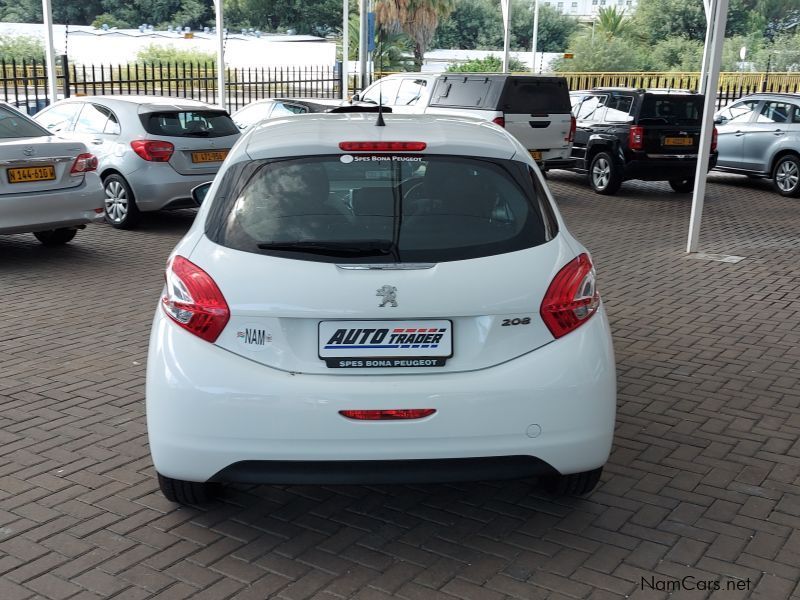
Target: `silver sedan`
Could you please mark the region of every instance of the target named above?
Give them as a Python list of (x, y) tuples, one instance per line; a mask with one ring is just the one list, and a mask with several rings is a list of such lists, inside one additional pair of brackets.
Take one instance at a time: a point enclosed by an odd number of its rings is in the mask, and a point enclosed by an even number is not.
[(0, 102), (0, 234), (33, 233), (44, 245), (61, 245), (73, 239), (78, 229), (91, 222), (103, 220), (103, 188), (96, 172), (97, 158), (89, 152), (83, 143), (59, 139), (27, 117), (7, 104)]
[(213, 178), (231, 148), (241, 135), (226, 111), (190, 99), (149, 96), (86, 96), (61, 101), (35, 115), (35, 120), (57, 135), (86, 143), (99, 158), (98, 171), (104, 184), (106, 218), (115, 228), (130, 229), (137, 225), (141, 212), (197, 206), (191, 196), (192, 188)]

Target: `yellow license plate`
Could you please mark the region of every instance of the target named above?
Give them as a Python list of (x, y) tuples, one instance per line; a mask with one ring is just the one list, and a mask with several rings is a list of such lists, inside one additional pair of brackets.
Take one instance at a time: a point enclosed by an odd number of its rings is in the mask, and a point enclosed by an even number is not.
[(212, 151), (192, 152), (192, 163), (220, 162), (224, 160), (228, 154), (228, 150), (221, 150), (219, 151)]
[(42, 181), (55, 180), (56, 178), (54, 166), (48, 166), (16, 168), (11, 168), (7, 169), (7, 173), (9, 184), (18, 183)]
[(542, 159), (542, 151), (534, 150), (530, 150), (532, 151), (529, 151), (532, 158), (536, 161), (541, 161)]
[(664, 140), (664, 145), (673, 146), (689, 146), (693, 144), (693, 139), (690, 137), (666, 137)]

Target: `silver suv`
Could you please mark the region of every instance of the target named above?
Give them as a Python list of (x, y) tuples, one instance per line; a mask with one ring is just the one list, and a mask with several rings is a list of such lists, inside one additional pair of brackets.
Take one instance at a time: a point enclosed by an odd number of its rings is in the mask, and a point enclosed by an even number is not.
[(97, 96), (62, 100), (35, 115), (34, 120), (59, 136), (84, 142), (99, 161), (98, 169), (105, 191), (105, 212), (107, 221), (116, 228), (127, 229), (135, 227), (141, 212), (197, 206), (191, 196), (192, 188), (213, 178), (231, 148), (241, 134), (226, 111), (204, 103), (187, 99), (150, 96)]
[(718, 133), (718, 148), (719, 156), (716, 169), (723, 171), (743, 174), (757, 178), (771, 178), (776, 191), (786, 197), (800, 197), (800, 94), (761, 93), (744, 97), (718, 112), (714, 117)]

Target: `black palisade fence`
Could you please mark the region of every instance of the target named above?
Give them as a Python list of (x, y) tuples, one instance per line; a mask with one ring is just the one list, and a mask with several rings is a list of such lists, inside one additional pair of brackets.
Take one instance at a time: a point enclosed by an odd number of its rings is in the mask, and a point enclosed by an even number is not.
[[(65, 57), (60, 57), (56, 69), (58, 99), (74, 96), (123, 94), (128, 95), (156, 95), (189, 98), (213, 104), (218, 101), (216, 63), (188, 63), (162, 62), (151, 64), (132, 63), (124, 65), (87, 64), (77, 65), (68, 63)], [(226, 105), (231, 112), (253, 101), (265, 98), (282, 97), (341, 98), (341, 80), (337, 69), (329, 66), (285, 66), (281, 67), (262, 67), (226, 68)], [(40, 61), (0, 61), (0, 99), (33, 114), (50, 103), (45, 64)], [(349, 85), (348, 94), (355, 90)]]

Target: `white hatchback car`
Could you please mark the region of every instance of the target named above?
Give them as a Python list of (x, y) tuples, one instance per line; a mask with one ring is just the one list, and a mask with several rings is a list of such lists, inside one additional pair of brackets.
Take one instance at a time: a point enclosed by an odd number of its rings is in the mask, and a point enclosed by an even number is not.
[(473, 480), (544, 476), (562, 493), (586, 493), (596, 485), (611, 448), (615, 418), (615, 364), (608, 322), (595, 283), (595, 272), (588, 251), (569, 234), (529, 152), (504, 129), (482, 120), (390, 114), (379, 128), (374, 114), (303, 115), (263, 122), (250, 130), (234, 148), (207, 193), (193, 226), (168, 259), (165, 290), (155, 316), (149, 350), (146, 393), (149, 442), (162, 493), (173, 502), (203, 502), (220, 482), (275, 483), (379, 483)]

